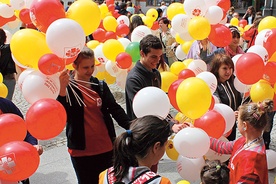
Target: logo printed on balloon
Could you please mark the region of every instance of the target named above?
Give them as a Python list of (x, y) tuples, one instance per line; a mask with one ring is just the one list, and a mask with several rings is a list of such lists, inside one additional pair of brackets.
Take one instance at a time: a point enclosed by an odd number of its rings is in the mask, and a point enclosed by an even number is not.
[(192, 15), (197, 16), (199, 16), (201, 14), (201, 10), (198, 8), (199, 9), (195, 9), (192, 11)]
[(15, 155), (13, 154), (8, 154), (10, 155), (5, 155), (5, 156), (1, 158), (0, 163), (0, 171), (5, 173), (8, 174), (12, 174), (14, 172), (15, 168), (16, 165), (14, 159), (15, 161)]
[(56, 86), (54, 81), (48, 77), (47, 76), (44, 84), (47, 88), (48, 86), (48, 89), (53, 93), (51, 94), (56, 94), (58, 92), (59, 88)]
[(270, 30), (266, 32), (264, 38), (263, 42), (267, 42), (267, 40), (272, 33), (272, 31)]
[(75, 56), (79, 54), (77, 53), (81, 53), (80, 52), (81, 45), (78, 46), (69, 48), (63, 48), (65, 49), (65, 53), (66, 57), (69, 57), (70, 58)]
[(38, 23), (37, 24), (37, 19), (34, 12), (35, 10), (34, 9), (30, 9), (29, 14), (30, 14), (30, 18), (34, 25), (36, 26)]

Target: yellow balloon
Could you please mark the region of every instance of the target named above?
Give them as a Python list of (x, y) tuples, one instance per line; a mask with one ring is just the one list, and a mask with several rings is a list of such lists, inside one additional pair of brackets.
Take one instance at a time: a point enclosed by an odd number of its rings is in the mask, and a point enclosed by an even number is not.
[(115, 62), (116, 58), (116, 57), (119, 53), (124, 52), (124, 47), (121, 43), (120, 41), (114, 39), (110, 39), (108, 40), (104, 43), (102, 48), (103, 52), (103, 53), (106, 57), (108, 59), (114, 62)]
[(205, 18), (200, 16), (196, 16), (191, 19), (188, 24), (188, 31), (190, 35), (190, 36), (196, 40), (202, 40), (206, 38), (207, 38), (210, 33), (211, 29), (211, 26), (208, 20), (208, 19)]
[(73, 64), (72, 63), (67, 65), (64, 67), (69, 70), (74, 70)]
[(252, 25), (247, 25), (244, 27), (244, 31), (245, 31), (249, 30)]
[(139, 14), (138, 14), (141, 18), (145, 16), (145, 15), (141, 13)]
[(170, 4), (167, 9), (167, 16), (169, 20), (172, 20), (175, 15), (180, 14), (185, 14), (184, 5), (181, 3), (176, 2), (171, 4)]
[(179, 112), (175, 115), (175, 120), (177, 120), (181, 123), (185, 123), (186, 122), (194, 124), (194, 120), (187, 117), (183, 114), (184, 113)]
[(162, 72), (160, 73), (161, 77), (161, 81), (162, 81), (161, 85), (161, 89), (165, 92), (167, 93), (171, 84), (178, 79), (177, 75), (176, 75), (171, 72), (165, 71), (166, 72)]
[(8, 94), (8, 89), (4, 83), (0, 83), (0, 97), (6, 98)]
[(196, 119), (200, 117), (207, 112), (210, 106), (212, 96), (211, 91), (206, 82), (199, 78), (195, 77), (191, 77), (182, 81), (179, 86), (176, 93), (176, 98), (177, 104), (182, 113), (186, 116), (191, 119)]
[(0, 0), (0, 2), (4, 3), (5, 4), (10, 4), (10, 0)]
[(276, 17), (272, 16), (267, 16), (261, 20), (258, 27), (258, 32), (260, 32), (265, 29), (271, 29), (276, 28)]
[(250, 96), (253, 102), (260, 102), (266, 99), (270, 99), (273, 100), (274, 94), (274, 90), (271, 86), (269, 82), (264, 80), (261, 80), (254, 84), (253, 84), (250, 90)]
[(146, 13), (146, 17), (147, 17), (152, 20), (152, 22), (156, 21), (158, 17), (158, 13), (156, 9), (152, 8), (150, 8)]
[(116, 78), (112, 76), (106, 71), (104, 71), (104, 78), (106, 83), (108, 84), (112, 84), (116, 82)]
[(178, 184), (190, 184), (190, 182), (186, 180), (182, 180), (178, 182), (176, 183)]
[(195, 40), (190, 40), (192, 41), (188, 41), (181, 45), (183, 46), (181, 47), (184, 53), (188, 54), (189, 51), (194, 41)]
[(239, 22), (238, 18), (234, 17), (230, 20), (230, 25), (237, 26), (238, 26)]
[(104, 80), (105, 76), (105, 71), (101, 72), (99, 72), (101, 71), (97, 72), (96, 77), (100, 80)]
[(93, 50), (94, 49), (100, 44), (100, 42), (96, 40), (90, 40), (90, 41), (86, 43), (87, 47)]
[(22, 29), (18, 31), (12, 36), (10, 43), (11, 51), (16, 60), (24, 66), (27, 66), (31, 68), (38, 69), (38, 62), (40, 58), (44, 55), (48, 53), (52, 53), (49, 48), (46, 42), (46, 38), (44, 33), (38, 31), (33, 29)]
[(97, 4), (91, 0), (77, 0), (79, 1), (75, 1), (69, 8), (66, 14), (66, 17), (74, 20), (80, 24), (83, 29), (85, 33), (85, 35), (89, 35), (93, 33), (98, 27), (100, 25), (101, 17), (101, 13), (99, 8)]
[(107, 6), (104, 2), (103, 4), (99, 5), (99, 7), (101, 15), (101, 19), (104, 19), (108, 13), (109, 11)]
[(118, 24), (116, 20), (113, 16), (108, 16), (104, 18), (103, 21), (103, 25), (105, 29), (105, 30), (110, 31), (116, 32), (116, 28)]
[(173, 140), (171, 139), (169, 139), (165, 149), (166, 151), (166, 155), (172, 160), (176, 161), (178, 158), (179, 154), (176, 150), (173, 144)]
[(187, 59), (182, 62), (188, 67), (188, 65), (194, 60), (192, 59)]
[(170, 67), (170, 71), (174, 74), (178, 76), (181, 71), (187, 68), (186, 66), (183, 62), (177, 61), (173, 63)]
[(4, 82), (3, 81), (3, 76), (1, 72), (0, 74), (0, 83)]
[(243, 35), (244, 31), (245, 30), (241, 27), (237, 27), (239, 31), (241, 36)]
[(20, 10), (14, 10), (14, 14), (19, 20), (19, 16)]
[(145, 25), (150, 28), (152, 27), (154, 21), (153, 20), (153, 19), (147, 16), (143, 16), (142, 19)]
[(179, 33), (176, 33), (175, 38), (176, 42), (180, 44), (184, 44), (185, 41), (180, 37)]

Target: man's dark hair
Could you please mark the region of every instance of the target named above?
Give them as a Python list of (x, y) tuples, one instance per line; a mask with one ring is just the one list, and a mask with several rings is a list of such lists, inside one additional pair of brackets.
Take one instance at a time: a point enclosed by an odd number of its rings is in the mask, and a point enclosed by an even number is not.
[(162, 49), (162, 44), (159, 38), (155, 36), (150, 34), (151, 35), (146, 35), (140, 42), (140, 49), (146, 56), (150, 51), (150, 49)]

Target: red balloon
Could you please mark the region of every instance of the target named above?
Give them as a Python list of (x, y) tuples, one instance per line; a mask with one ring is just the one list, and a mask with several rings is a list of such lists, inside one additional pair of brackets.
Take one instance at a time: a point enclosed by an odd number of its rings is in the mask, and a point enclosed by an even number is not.
[(218, 6), (225, 10), (229, 10), (231, 3), (231, 1), (229, 0), (218, 0), (217, 3), (218, 1), (217, 6)]
[(40, 160), (39, 155), (35, 147), (28, 143), (23, 141), (12, 141), (1, 146), (0, 149), (0, 178), (4, 180), (11, 181), (20, 181), (25, 179), (31, 176), (37, 169), (39, 165)]
[(226, 124), (223, 116), (219, 113), (214, 110), (210, 110), (201, 117), (200, 118), (195, 120), (194, 125), (194, 126), (202, 129), (210, 136), (216, 138), (220, 138), (223, 134), (225, 130)]
[(239, 21), (238, 25), (243, 28), (248, 24), (247, 21), (248, 20), (243, 19)]
[(212, 42), (215, 46), (220, 47), (224, 47), (230, 44), (232, 40), (232, 34), (230, 30), (227, 26), (221, 24), (217, 24), (215, 25), (211, 25), (211, 31), (208, 37), (211, 43)]
[(210, 110), (212, 110), (213, 109), (215, 104), (215, 100), (213, 96), (212, 95), (211, 103), (209, 109)]
[(65, 18), (65, 12), (64, 8), (60, 2), (61, 1), (55, 0), (33, 0), (33, 1), (30, 8), (31, 19), (34, 25), (41, 31), (45, 33), (50, 24), (56, 20), (63, 18)]
[(105, 1), (107, 6), (112, 5), (114, 5), (114, 0), (107, 0)]
[(64, 70), (65, 66), (65, 62), (60, 58), (54, 54), (45, 54), (39, 59), (38, 63), (38, 67), (41, 72), (46, 75), (52, 75), (63, 70)]
[(265, 70), (264, 74), (265, 74), (268, 81), (272, 84), (276, 83), (276, 62), (270, 61), (271, 62), (267, 62), (265, 66)]
[(158, 21), (155, 21), (152, 26), (151, 29), (154, 30), (155, 30), (159, 29), (159, 25)]
[(6, 23), (16, 20), (16, 16), (14, 14), (13, 16), (9, 18), (5, 18), (0, 16), (0, 27), (5, 25)]
[(100, 42), (104, 42), (106, 40), (105, 36), (106, 32), (105, 30), (101, 28), (97, 28), (92, 34), (92, 35), (95, 41), (96, 40)]
[(276, 28), (274, 28), (266, 34), (265, 37), (263, 45), (266, 49), (268, 51), (269, 59), (276, 51), (276, 41), (275, 43), (276, 37)]
[[(275, 105), (276, 103), (276, 95), (274, 93), (273, 102)], [(273, 106), (273, 111), (276, 111), (276, 105)]]
[(264, 72), (264, 64), (263, 60), (258, 54), (252, 53), (245, 53), (237, 60), (236, 65), (236, 75), (240, 81), (244, 84), (251, 85), (257, 82), (261, 79), (262, 79)]
[(22, 9), (21, 9), (19, 13), (19, 17), (20, 19), (23, 23), (28, 24), (32, 23), (30, 16), (30, 10), (28, 8), (24, 8)]
[(72, 63), (77, 59), (78, 55), (75, 56), (71, 58), (60, 58), (64, 61), (62, 62), (65, 62), (65, 65), (68, 65)]
[(60, 134), (63, 130), (65, 126), (66, 122), (66, 112), (64, 108), (61, 103), (54, 99), (45, 98), (39, 100), (32, 104), (26, 114), (26, 122), (28, 131), (35, 137), (38, 139), (45, 140), (52, 138)]
[(0, 115), (0, 131), (1, 129), (0, 138), (0, 147), (4, 144), (13, 141), (22, 141), (25, 139), (27, 132), (27, 130), (25, 122), (21, 117), (15, 114), (7, 113)]
[(180, 110), (177, 104), (176, 97), (176, 93), (179, 86), (184, 79), (179, 79), (175, 81), (170, 85), (168, 92), (168, 96), (170, 100), (171, 105), (176, 109), (179, 111), (180, 111)]
[(105, 40), (113, 39), (117, 39), (117, 36), (115, 32), (111, 31), (107, 31), (105, 34)]
[(118, 10), (116, 10), (112, 12), (112, 16), (116, 18), (118, 18), (121, 14), (118, 13)]
[(189, 69), (185, 69), (181, 71), (178, 76), (178, 79), (185, 79), (191, 77), (195, 77), (195, 73), (191, 70)]
[(123, 53), (119, 53), (116, 57), (116, 64), (119, 68), (124, 69), (128, 69), (132, 64), (132, 59), (131, 55), (125, 52), (121, 52)]
[(111, 12), (115, 11), (115, 5), (114, 4), (110, 4), (109, 6), (108, 4), (108, 10)]
[(121, 37), (124, 37), (129, 34), (129, 27), (125, 24), (118, 24), (116, 28), (116, 34)]

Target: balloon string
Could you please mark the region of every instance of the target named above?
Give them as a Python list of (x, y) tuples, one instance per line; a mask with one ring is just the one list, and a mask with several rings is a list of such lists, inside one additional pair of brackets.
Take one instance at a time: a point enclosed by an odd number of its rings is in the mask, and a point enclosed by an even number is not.
[(68, 91), (66, 87), (66, 101), (70, 103), (69, 104), (71, 107), (72, 105), (69, 93), (68, 92)]
[[(91, 82), (80, 80), (74, 79), (75, 81), (89, 84), (98, 85), (99, 85), (99, 84)], [(73, 81), (73, 80), (72, 79), (72, 81)]]
[(78, 85), (79, 85), (86, 89), (95, 94), (96, 94), (98, 93), (92, 90), (93, 89), (88, 88), (85, 86), (78, 83), (74, 82), (70, 80), (70, 84), (79, 89), (81, 92), (85, 94), (90, 98), (95, 101), (96, 101), (95, 98), (94, 98), (87, 93), (85, 91), (78, 87)]
[(83, 105), (86, 106), (85, 104), (75, 91), (72, 86), (70, 82), (69, 84), (69, 88), (70, 87), (76, 99), (79, 104), (79, 106), (81, 106), (81, 102), (80, 104), (81, 101)]

